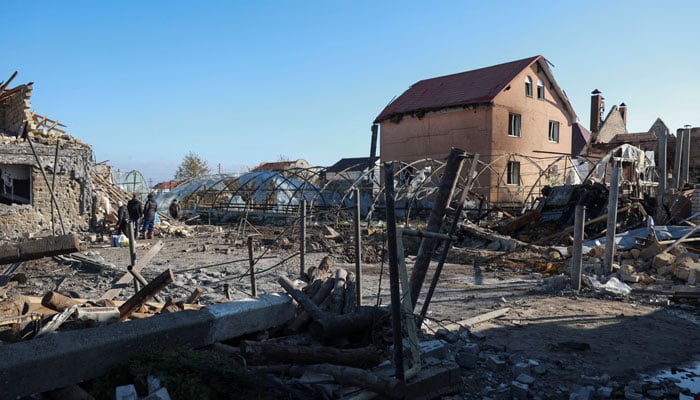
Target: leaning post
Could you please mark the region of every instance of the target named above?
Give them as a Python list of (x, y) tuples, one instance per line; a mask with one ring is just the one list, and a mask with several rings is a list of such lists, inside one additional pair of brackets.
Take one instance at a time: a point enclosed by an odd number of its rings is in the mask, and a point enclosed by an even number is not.
[(619, 192), (619, 184), (621, 168), (616, 160), (613, 167), (610, 184), (608, 209), (607, 230), (606, 234), (604, 268), (608, 272), (612, 271), (613, 258), (615, 253), (615, 239), (617, 219), (617, 208)]
[[(450, 202), (464, 159), (464, 151), (457, 148), (453, 148), (448, 157), (439, 186), (434, 205), (431, 212), (427, 226), (426, 231), (438, 233), (440, 230), (446, 210)], [(439, 240), (431, 238), (422, 238), (411, 275), (410, 281), (411, 291), (411, 299), (413, 304), (413, 308), (415, 308), (422, 286), (424, 282), (434, 249)]]
[(575, 210), (574, 233), (574, 238), (572, 254), (572, 288), (575, 290), (580, 290), (581, 286), (582, 266), (582, 251), (584, 235), (584, 224), (586, 207), (582, 205), (576, 205)]

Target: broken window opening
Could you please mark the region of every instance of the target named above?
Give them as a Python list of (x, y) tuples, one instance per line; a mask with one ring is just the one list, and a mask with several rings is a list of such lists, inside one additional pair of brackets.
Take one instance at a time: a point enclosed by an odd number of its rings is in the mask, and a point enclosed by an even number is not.
[(514, 161), (508, 161), (507, 168), (507, 185), (520, 185), (520, 162)]
[(513, 113), (509, 113), (509, 130), (508, 135), (511, 136), (516, 137), (520, 137), (521, 135), (521, 115), (519, 114)]
[(526, 76), (525, 81), (525, 93), (527, 97), (532, 97), (533, 95), (532, 80), (530, 76)]
[(9, 205), (16, 204), (32, 204), (31, 166), (25, 165), (18, 165), (0, 164), (0, 203)]
[(543, 82), (541, 79), (538, 79), (537, 84), (537, 98), (543, 100), (545, 97), (544, 83)]
[(559, 141), (559, 122), (555, 121), (549, 121), (549, 130), (548, 139), (550, 142), (554, 142), (558, 143)]

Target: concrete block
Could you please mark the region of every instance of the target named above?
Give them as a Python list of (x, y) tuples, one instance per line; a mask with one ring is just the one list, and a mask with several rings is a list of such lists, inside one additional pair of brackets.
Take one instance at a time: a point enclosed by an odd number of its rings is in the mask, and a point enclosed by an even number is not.
[(251, 299), (210, 305), (204, 309), (214, 317), (214, 321), (209, 331), (208, 342), (213, 343), (241, 336), (245, 334), (267, 329), (274, 326), (280, 326), (295, 316), (295, 308), (290, 297), (284, 294), (268, 294)]
[(467, 343), (459, 350), (465, 352), (469, 354), (477, 355), (479, 353), (480, 349), (479, 350), (479, 345), (475, 343)]
[(431, 341), (420, 342), (419, 347), (422, 358), (427, 358), (432, 357), (440, 359), (445, 359), (448, 355), (448, 349), (442, 341), (438, 340), (429, 340)]
[(511, 381), (510, 391), (511, 395), (514, 399), (523, 400), (528, 398), (529, 385), (516, 381)]
[(406, 384), (406, 395), (405, 399), (416, 400), (425, 400), (439, 398), (446, 395), (460, 392), (462, 384), (461, 371), (458, 365), (452, 362), (444, 362), (437, 366), (422, 369), (417, 376), (409, 380)]
[(124, 386), (119, 386), (115, 388), (115, 400), (138, 400), (138, 396), (134, 385), (126, 385)]
[(487, 367), (493, 371), (500, 371), (504, 370), (507, 366), (507, 363), (499, 358), (497, 355), (491, 355), (486, 358), (486, 363)]
[(77, 319), (82, 320), (90, 320), (98, 322), (118, 321), (120, 314), (118, 307), (82, 307), (77, 309)]
[(475, 354), (471, 354), (464, 351), (459, 351), (456, 357), (456, 361), (459, 366), (463, 368), (469, 369), (473, 369), (477, 366), (478, 356)]

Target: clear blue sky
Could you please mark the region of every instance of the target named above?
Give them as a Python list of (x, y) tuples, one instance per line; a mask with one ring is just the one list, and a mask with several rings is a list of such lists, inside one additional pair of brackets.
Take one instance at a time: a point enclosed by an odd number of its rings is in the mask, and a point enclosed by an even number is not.
[(646, 131), (658, 116), (674, 131), (685, 124), (700, 125), (700, 30), (697, 26), (700, 1), (481, 1), (260, 1), (52, 1), (6, 0), (2, 2), (0, 81), (16, 70), (20, 73), (13, 83), (35, 82), (32, 103), (34, 111), (67, 124), (69, 133), (92, 145), (97, 160), (122, 170), (138, 169), (153, 183), (171, 178), (185, 154), (191, 151), (206, 159), (213, 171), (233, 172), (284, 156), (292, 159), (303, 158), (316, 165), (330, 165), (342, 157), (368, 156), (371, 122), (389, 101), (418, 80), (464, 71), (541, 54), (554, 64), (554, 76), (567, 93), (581, 122), (588, 127), (591, 90), (601, 89), (608, 105), (627, 103), (629, 131)]

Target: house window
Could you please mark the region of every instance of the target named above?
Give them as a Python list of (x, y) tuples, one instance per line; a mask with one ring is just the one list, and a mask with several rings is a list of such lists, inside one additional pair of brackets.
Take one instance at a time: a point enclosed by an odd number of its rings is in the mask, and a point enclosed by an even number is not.
[(538, 79), (537, 84), (537, 98), (540, 99), (544, 99), (545, 97), (544, 84), (542, 80), (540, 79)]
[(509, 113), (509, 129), (508, 134), (509, 136), (520, 137), (521, 135), (521, 114)]
[(18, 165), (0, 164), (0, 203), (9, 205), (14, 204), (32, 204), (32, 199), (31, 170), (31, 166), (27, 165)]
[(519, 185), (520, 181), (520, 162), (514, 161), (508, 161), (507, 168), (507, 185)]
[(525, 81), (525, 93), (527, 97), (532, 97), (533, 95), (532, 80), (530, 76), (526, 76)]
[(555, 121), (549, 121), (549, 131), (548, 138), (550, 142), (559, 142), (559, 122)]

